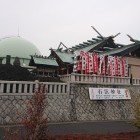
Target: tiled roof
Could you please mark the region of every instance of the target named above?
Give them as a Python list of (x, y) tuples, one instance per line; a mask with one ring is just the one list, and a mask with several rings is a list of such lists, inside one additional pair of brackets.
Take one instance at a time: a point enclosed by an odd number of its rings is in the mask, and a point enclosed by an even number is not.
[(57, 50), (53, 50), (62, 61), (68, 63), (72, 64), (73, 63), (74, 51), (76, 51), (78, 56), (80, 55), (80, 52), (81, 50), (85, 52), (96, 52), (100, 54), (98, 55), (121, 55), (123, 56), (129, 54), (131, 52), (136, 50), (140, 48), (140, 41), (134, 41), (136, 42), (128, 45), (127, 45), (118, 44), (114, 43), (114, 39), (113, 36), (108, 36), (110, 37), (105, 37), (99, 38), (101, 37), (96, 38), (92, 38), (92, 40), (87, 40), (87, 42), (84, 42), (74, 46), (70, 48), (66, 48), (64, 51), (62, 48), (58, 48)]
[(34, 61), (35, 64), (47, 65), (54, 66), (58, 66), (58, 64), (55, 59), (47, 58), (36, 57), (32, 57)]
[(101, 55), (122, 55), (123, 56), (132, 52), (133, 51), (138, 50), (136, 49), (140, 48), (140, 42), (136, 42), (128, 45), (125, 45), (122, 47), (115, 48), (112, 50), (101, 53)]
[[(92, 40), (87, 40), (87, 42), (80, 43), (79, 45), (76, 45), (70, 48), (68, 48), (64, 50), (61, 49), (63, 48), (59, 48), (56, 50), (52, 49), (61, 60), (66, 63), (71, 63), (71, 64), (73, 63), (74, 51), (76, 51), (78, 56), (80, 55), (80, 52), (81, 50), (85, 52), (90, 52), (88, 51), (92, 52), (96, 51), (102, 46), (109, 40), (113, 38), (110, 37), (105, 38), (101, 39), (97, 38), (92, 38)], [(112, 39), (111, 41), (113, 41)], [(112, 47), (114, 47), (113, 45)]]
[(91, 45), (84, 47), (82, 47), (76, 50), (77, 51), (77, 55), (80, 55), (80, 52), (81, 50), (85, 52), (89, 52), (91, 49), (94, 53), (95, 49), (96, 51), (97, 49), (99, 46), (99, 45), (103, 43), (105, 41), (102, 41), (95, 43)]
[(72, 65), (73, 61), (73, 53), (69, 53), (65, 52), (55, 51), (55, 52), (62, 61), (66, 63), (71, 63)]

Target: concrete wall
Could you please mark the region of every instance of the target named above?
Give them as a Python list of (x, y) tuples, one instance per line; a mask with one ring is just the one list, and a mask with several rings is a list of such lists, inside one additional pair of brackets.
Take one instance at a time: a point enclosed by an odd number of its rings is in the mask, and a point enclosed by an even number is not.
[[(100, 85), (100, 87), (128, 88), (130, 91), (132, 99), (130, 100), (113, 100), (97, 101), (93, 101), (89, 99), (89, 95), (88, 90), (89, 87), (99, 87), (99, 85), (91, 84), (74, 84), (70, 83), (70, 89), (69, 93), (49, 93), (46, 97), (44, 117), (47, 117), (49, 122), (59, 122), (64, 121), (62, 122), (71, 121), (81, 121), (112, 120), (125, 120), (132, 119), (133, 117), (133, 107), (135, 102), (137, 98), (140, 93), (140, 88), (135, 86), (131, 87), (121, 86), (107, 86)], [(31, 99), (32, 95), (30, 94), (23, 94), (25, 93), (19, 94), (13, 93), (5, 94), (7, 93), (3, 94), (0, 94), (0, 124), (13, 124), (20, 123), (21, 119), (17, 112), (24, 112), (27, 102)]]

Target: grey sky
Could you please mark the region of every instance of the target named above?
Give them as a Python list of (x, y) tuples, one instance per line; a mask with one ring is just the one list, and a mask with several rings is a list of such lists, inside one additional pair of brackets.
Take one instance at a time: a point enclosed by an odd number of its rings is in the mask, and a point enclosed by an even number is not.
[(140, 40), (140, 7), (139, 9), (140, 4), (140, 0), (0, 0), (0, 38), (7, 36), (14, 35), (18, 35), (18, 26), (19, 28), (19, 35), (24, 38), (30, 41), (36, 45), (43, 55), (49, 55), (49, 48), (57, 48), (61, 41), (68, 47), (78, 44), (97, 36), (97, 33), (90, 27), (93, 26), (104, 36), (114, 35), (119, 32), (122, 34), (115, 38), (115, 42), (126, 44), (130, 43), (129, 39), (125, 34), (130, 34), (134, 38)]

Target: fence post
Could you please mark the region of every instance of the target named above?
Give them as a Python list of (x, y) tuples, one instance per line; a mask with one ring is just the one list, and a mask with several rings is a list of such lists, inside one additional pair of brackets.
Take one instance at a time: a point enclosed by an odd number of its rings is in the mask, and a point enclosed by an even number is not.
[(75, 84), (70, 83), (69, 87), (70, 85), (70, 93), (69, 91), (70, 99), (70, 105), (71, 103), (70, 112), (70, 117), (71, 121), (76, 121), (77, 120), (76, 107), (75, 105), (76, 97), (75, 98), (76, 94), (75, 96), (76, 92), (75, 90), (77, 90), (74, 88), (78, 88), (75, 86)]
[(71, 77), (70, 80), (71, 81), (76, 81), (75, 77), (75, 73), (73, 73), (69, 76)]
[(1, 83), (0, 86), (0, 93), (3, 93), (4, 91), (4, 83)]
[(35, 80), (35, 91), (38, 90), (39, 85), (39, 81), (37, 80)]

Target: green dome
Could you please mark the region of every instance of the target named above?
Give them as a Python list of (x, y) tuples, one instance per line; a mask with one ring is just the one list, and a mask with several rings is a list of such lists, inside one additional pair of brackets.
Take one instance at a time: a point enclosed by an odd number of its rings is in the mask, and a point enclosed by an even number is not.
[(41, 55), (40, 51), (39, 51), (35, 45), (24, 39), (20, 37), (7, 37), (5, 38), (0, 39), (0, 57), (6, 57), (6, 55), (11, 55), (11, 57), (27, 58), (29, 59), (30, 57), (30, 55), (36, 55), (34, 54)]

